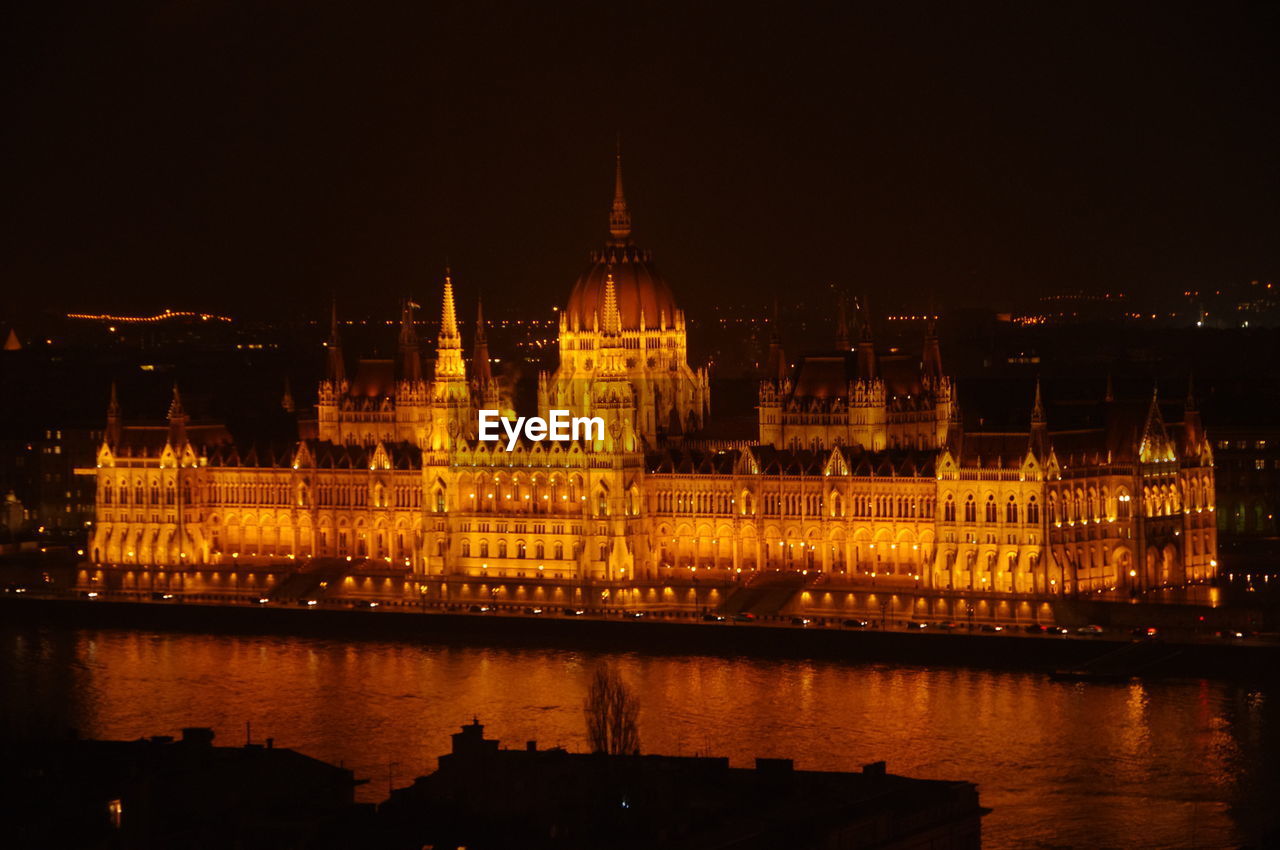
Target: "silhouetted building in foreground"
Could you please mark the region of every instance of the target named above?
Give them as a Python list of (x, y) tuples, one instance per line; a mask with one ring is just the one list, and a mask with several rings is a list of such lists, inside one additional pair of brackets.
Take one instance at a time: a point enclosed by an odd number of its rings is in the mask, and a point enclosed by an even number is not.
[(33, 848), (238, 848), (333, 848), (359, 846), (348, 841), (361, 830), (360, 814), (370, 821), (372, 812), (355, 806), (353, 772), (283, 748), (267, 746), (214, 747), (212, 729), (187, 728), (179, 741), (165, 735), (132, 741), (69, 740), (23, 744), (5, 760), (11, 788), (0, 805), (6, 846)]
[(577, 754), (558, 748), (538, 750), (534, 741), (522, 750), (507, 750), (483, 736), (483, 726), (474, 721), (453, 736), (452, 752), (439, 758), (438, 771), (394, 792), (378, 813), (384, 829), (399, 836), (397, 847), (473, 848), (650, 848), (892, 848), (979, 848), (983, 809), (973, 783), (914, 779), (886, 774), (884, 762), (866, 765), (860, 773), (800, 771), (787, 759), (757, 759), (755, 769), (731, 768), (727, 758)]

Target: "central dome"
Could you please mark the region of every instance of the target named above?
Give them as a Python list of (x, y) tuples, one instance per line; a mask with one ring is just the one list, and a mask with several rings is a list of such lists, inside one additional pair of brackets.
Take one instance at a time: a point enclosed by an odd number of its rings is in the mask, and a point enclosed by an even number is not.
[(668, 327), (675, 323), (676, 307), (672, 292), (653, 266), (651, 252), (637, 248), (631, 240), (631, 220), (623, 191), (620, 155), (616, 163), (615, 192), (609, 222), (611, 239), (603, 250), (593, 252), (590, 265), (579, 278), (570, 295), (565, 314), (570, 327), (593, 329), (598, 313), (603, 313), (607, 277), (613, 275), (622, 330), (640, 330), (642, 315), (645, 327), (658, 328), (664, 320)]
[(674, 325), (676, 310), (675, 300), (670, 288), (654, 268), (650, 252), (639, 249), (632, 245), (613, 245), (592, 254), (592, 264), (579, 278), (571, 293), (566, 310), (569, 325), (590, 329), (595, 326), (597, 312), (603, 313), (607, 276), (612, 274), (614, 282), (622, 330), (640, 330), (642, 313), (645, 327), (657, 328), (663, 319), (668, 327)]

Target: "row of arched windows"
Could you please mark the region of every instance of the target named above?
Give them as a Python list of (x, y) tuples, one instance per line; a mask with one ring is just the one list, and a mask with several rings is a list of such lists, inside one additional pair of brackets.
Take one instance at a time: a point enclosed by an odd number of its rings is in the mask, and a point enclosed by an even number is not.
[[(519, 559), (531, 558), (535, 560), (546, 560), (548, 550), (553, 560), (565, 560), (565, 548), (563, 542), (554, 540), (549, 550), (542, 540), (535, 541), (530, 548), (524, 540), (515, 540), (514, 547), (510, 549), (507, 539), (498, 539), (492, 549), (488, 539), (480, 539), (473, 550), (472, 541), (464, 538), (460, 545), (460, 553), (462, 557), (470, 557), (474, 556), (482, 558), (493, 557), (500, 559), (511, 557)], [(581, 544), (575, 543), (573, 557), (577, 557), (577, 547)]]
[[(1037, 497), (1033, 495), (1028, 498), (1025, 507), (1020, 504), (1015, 496), (1010, 495), (1001, 510), (993, 494), (988, 494), (980, 510), (977, 499), (974, 494), (970, 493), (965, 496), (962, 515), (964, 523), (977, 524), (981, 513), (982, 523), (993, 524), (1002, 521), (1008, 524), (1018, 524), (1022, 522), (1029, 524), (1038, 524), (1041, 518), (1040, 507)], [(955, 522), (957, 517), (957, 507), (953, 494), (947, 494), (943, 504), (943, 522)]]
[[(163, 491), (158, 482), (153, 482), (148, 486), (139, 480), (131, 489), (127, 481), (122, 480), (117, 487), (112, 481), (108, 480), (103, 483), (99, 499), (102, 505), (118, 504), (124, 506), (132, 504), (139, 506), (174, 506), (177, 502), (177, 490), (173, 481), (166, 482)], [(183, 482), (183, 504), (192, 504), (192, 490), (190, 482)]]

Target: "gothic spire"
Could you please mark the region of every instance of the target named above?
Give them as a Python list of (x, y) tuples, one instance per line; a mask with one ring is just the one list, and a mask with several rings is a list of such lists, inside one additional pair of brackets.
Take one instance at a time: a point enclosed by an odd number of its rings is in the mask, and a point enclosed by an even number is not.
[(1043, 459), (1048, 455), (1048, 438), (1047, 419), (1043, 402), (1039, 377), (1036, 377), (1033, 405), (1031, 416), (1030, 437), (1030, 449)]
[(612, 272), (608, 272), (606, 279), (601, 330), (604, 334), (617, 335), (621, 333), (621, 321), (617, 297), (616, 284)]
[(327, 354), (327, 377), (334, 385), (334, 389), (340, 391), (341, 386), (346, 382), (344, 358), (342, 352), (337, 309), (336, 296), (332, 299), (330, 334), (326, 344)]
[(414, 309), (418, 306), (409, 298), (405, 298), (402, 307), (402, 317), (399, 341), (399, 346), (401, 358), (401, 380), (408, 381), (422, 381), (421, 358), (419, 352), (418, 338), (414, 323)]
[(857, 377), (861, 379), (875, 379), (877, 372), (877, 368), (875, 351), (867, 308), (864, 300), (855, 301), (859, 338), (856, 349), (857, 353)]
[(837, 292), (837, 328), (836, 347), (841, 351), (850, 351), (850, 341), (846, 310), (846, 299), (844, 294)]
[(925, 376), (935, 380), (941, 379), (943, 375), (940, 346), (936, 330), (936, 321), (930, 318), (927, 323), (922, 360), (922, 371)]
[(172, 422), (177, 419), (185, 419), (186, 415), (181, 400), (178, 384), (176, 382), (173, 384), (171, 401), (167, 415), (168, 420)]
[(169, 423), (169, 443), (175, 451), (179, 451), (186, 442), (186, 427), (188, 418), (183, 407), (178, 386), (176, 381), (173, 386), (172, 397), (167, 416)]
[(493, 379), (487, 342), (483, 312), (482, 299), (477, 300), (477, 312), (473, 359), (472, 367), (475, 384), (482, 394), (493, 384)]
[(609, 221), (611, 240), (613, 244), (625, 244), (630, 241), (631, 231), (631, 218), (625, 197), (623, 186), (620, 141), (619, 137), (615, 166), (615, 191)]
[(462, 343), (457, 323), (454, 293), (450, 271), (446, 268), (443, 290), (441, 324), (437, 345), (437, 355), (435, 371), (436, 378), (465, 378), (465, 367), (462, 357)]
[(769, 346), (765, 378), (776, 382), (780, 386), (787, 377), (789, 371), (782, 345), (782, 338), (780, 324), (779, 301), (775, 298), (773, 304), (773, 308)]
[(446, 340), (452, 341), (456, 340), (460, 343), (460, 337), (457, 324), (454, 294), (450, 270), (446, 268), (444, 282), (441, 327), (439, 338), (440, 343), (443, 347)]
[(110, 390), (110, 396), (107, 411), (107, 423), (105, 437), (106, 442), (114, 448), (119, 443), (122, 432), (121, 408), (118, 399), (116, 382), (112, 380)]

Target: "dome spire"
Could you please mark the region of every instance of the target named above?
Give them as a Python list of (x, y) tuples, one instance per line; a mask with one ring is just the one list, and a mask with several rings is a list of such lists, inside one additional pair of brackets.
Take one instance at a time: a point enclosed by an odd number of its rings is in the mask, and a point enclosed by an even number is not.
[(609, 222), (611, 236), (613, 244), (625, 244), (630, 241), (631, 231), (631, 218), (625, 197), (623, 185), (620, 139), (619, 135), (617, 147), (615, 169), (615, 190)]

